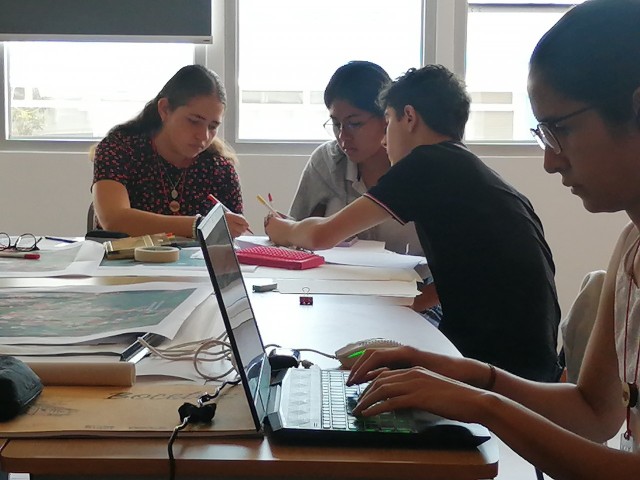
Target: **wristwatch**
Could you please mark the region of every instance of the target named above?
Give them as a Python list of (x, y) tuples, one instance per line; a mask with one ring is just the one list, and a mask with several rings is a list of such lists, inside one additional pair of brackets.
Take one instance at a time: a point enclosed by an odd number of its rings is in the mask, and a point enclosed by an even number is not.
[(197, 228), (200, 223), (202, 220), (202, 215), (200, 214), (196, 214), (192, 227), (192, 238), (197, 238)]

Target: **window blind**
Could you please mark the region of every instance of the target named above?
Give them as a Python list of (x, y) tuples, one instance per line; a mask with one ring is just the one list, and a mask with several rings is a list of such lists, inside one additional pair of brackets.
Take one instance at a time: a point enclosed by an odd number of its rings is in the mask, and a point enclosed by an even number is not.
[(0, 0), (0, 41), (35, 41), (39, 40), (78, 41), (181, 42), (208, 44), (212, 41), (212, 18), (211, 0)]

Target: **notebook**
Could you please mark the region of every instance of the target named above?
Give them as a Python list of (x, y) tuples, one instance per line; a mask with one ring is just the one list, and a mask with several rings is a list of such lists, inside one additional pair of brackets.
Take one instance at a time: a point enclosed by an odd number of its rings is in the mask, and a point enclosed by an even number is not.
[(265, 430), (273, 439), (317, 444), (382, 445), (389, 446), (393, 444), (434, 448), (474, 448), (490, 438), (488, 430), (481, 425), (460, 423), (420, 411), (402, 411), (366, 419), (353, 417), (350, 413), (362, 386), (345, 387), (347, 371), (293, 368), (287, 369), (284, 376), (273, 376), (229, 232), (222, 207), (216, 205), (198, 226), (198, 237), (212, 283), (255, 425), (257, 431)]

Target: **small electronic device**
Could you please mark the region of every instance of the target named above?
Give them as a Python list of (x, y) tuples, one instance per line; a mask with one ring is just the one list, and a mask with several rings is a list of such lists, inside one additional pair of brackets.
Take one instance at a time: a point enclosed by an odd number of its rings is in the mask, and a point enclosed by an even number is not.
[(359, 240), (357, 236), (353, 236), (344, 240), (336, 245), (336, 247), (350, 247), (356, 243)]
[(236, 253), (239, 263), (245, 264), (287, 269), (298, 270), (313, 268), (321, 265), (325, 262), (324, 257), (309, 252), (271, 246), (256, 246), (236, 251)]
[(299, 365), (300, 359), (300, 353), (298, 350), (285, 348), (275, 347), (268, 354), (268, 358), (272, 371), (296, 367)]
[(104, 243), (111, 240), (130, 237), (127, 233), (111, 231), (103, 230), (93, 230), (88, 232), (85, 236), (85, 240), (91, 240), (100, 243)]
[(397, 347), (402, 345), (401, 343), (396, 341), (382, 338), (371, 338), (347, 344), (338, 350), (336, 350), (335, 355), (343, 368), (351, 368), (360, 356), (367, 350), (374, 350)]
[(261, 293), (273, 291), (277, 289), (277, 283), (269, 283), (267, 284), (254, 284), (252, 287), (252, 291), (256, 293)]

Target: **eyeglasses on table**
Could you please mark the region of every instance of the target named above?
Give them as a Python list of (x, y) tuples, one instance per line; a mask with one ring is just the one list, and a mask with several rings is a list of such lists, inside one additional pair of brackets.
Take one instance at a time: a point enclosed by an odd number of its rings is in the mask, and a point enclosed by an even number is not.
[(8, 233), (0, 232), (0, 251), (13, 250), (23, 252), (27, 252), (39, 250), (38, 244), (42, 239), (44, 237), (37, 237), (31, 233), (24, 233), (16, 237), (14, 242)]

